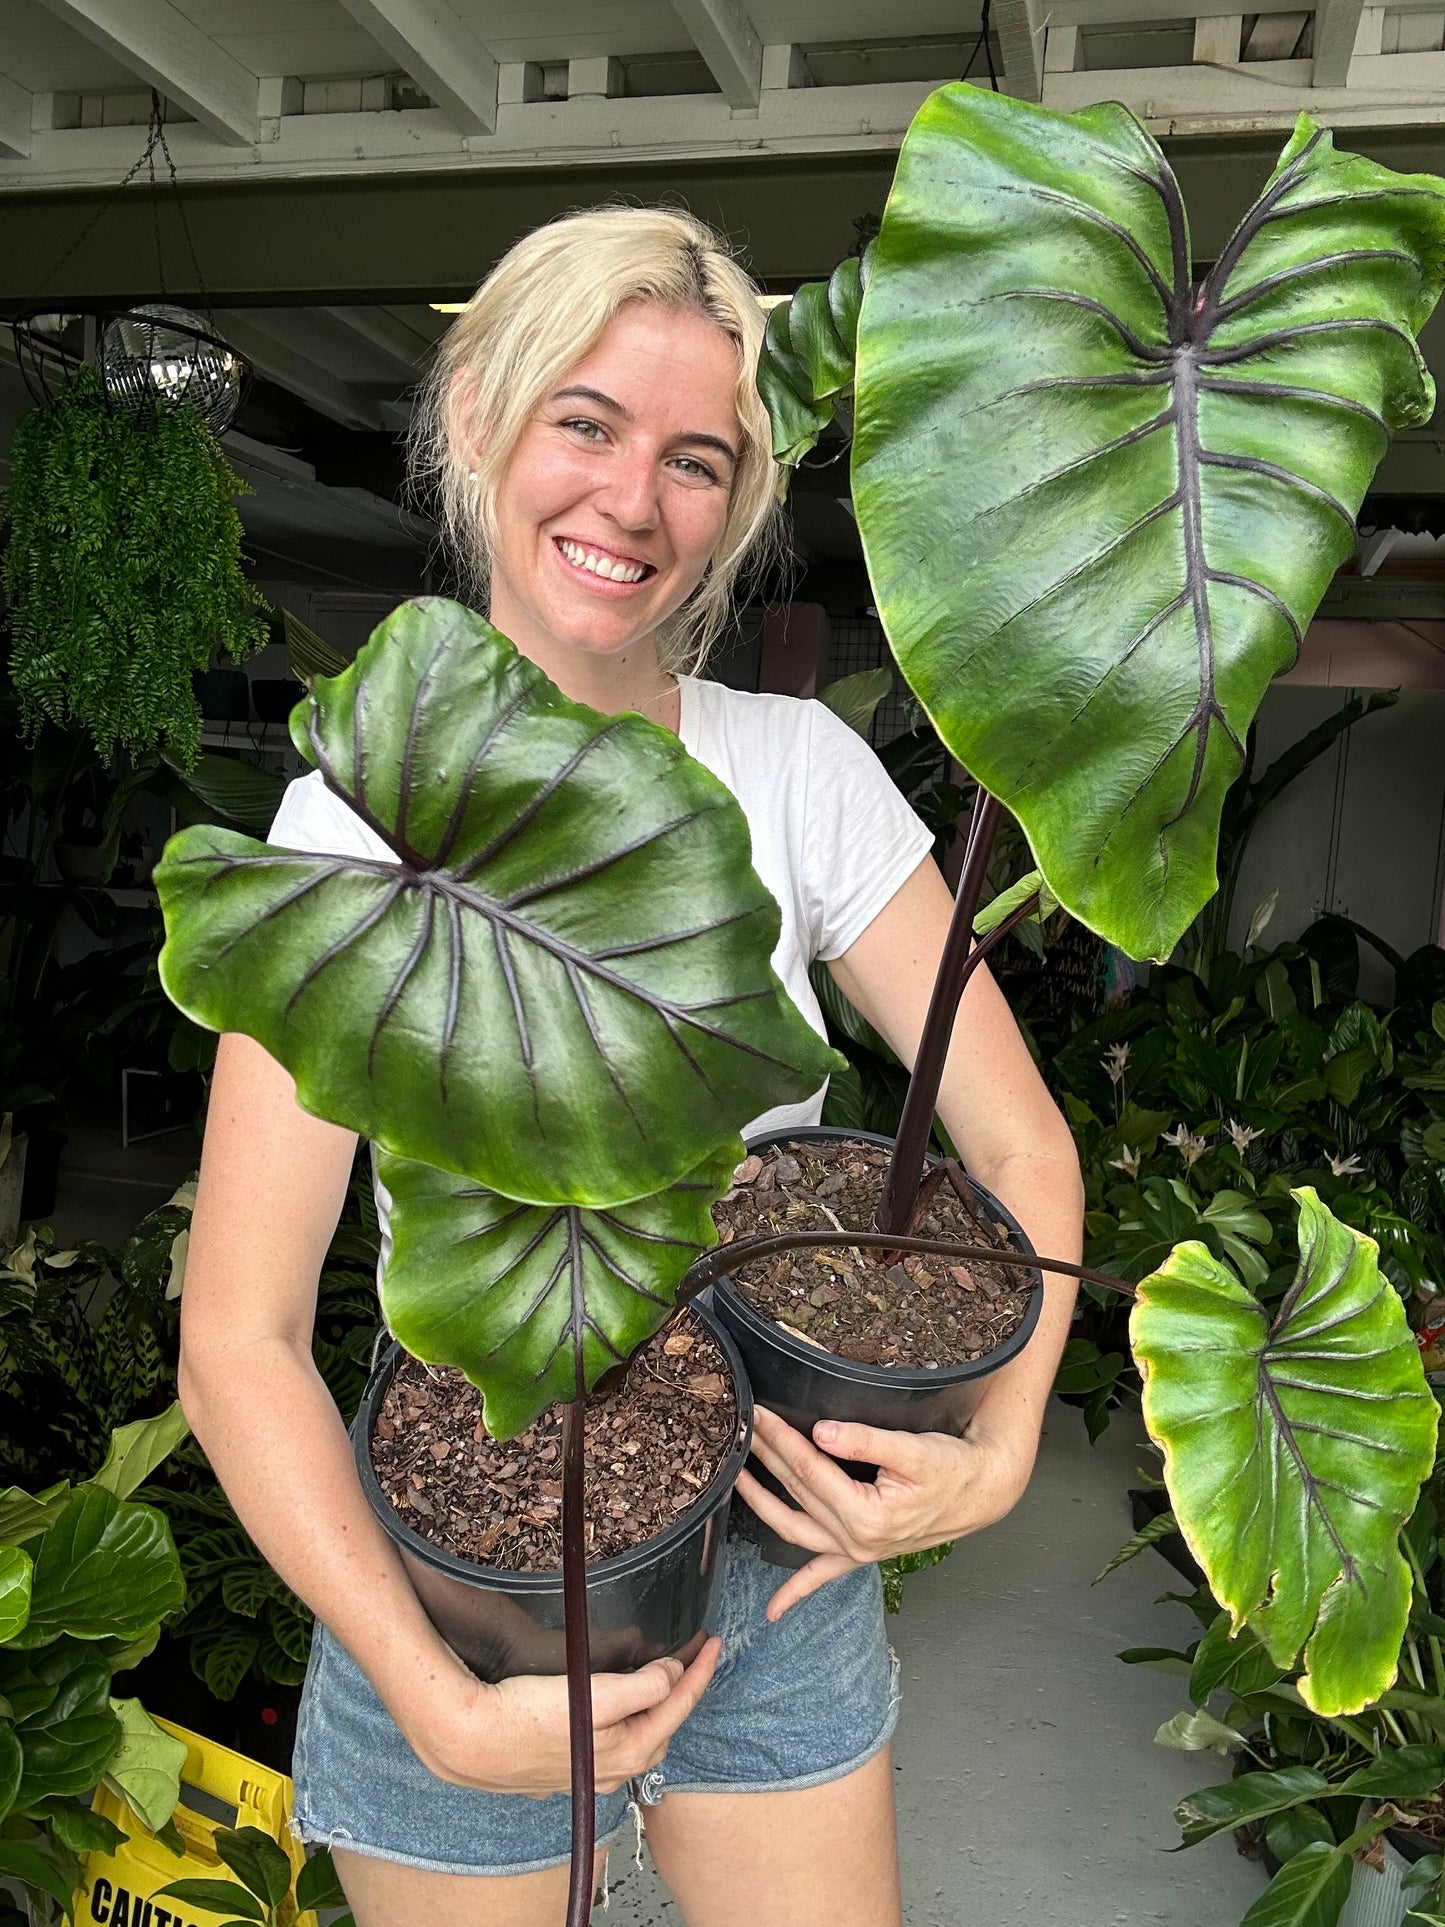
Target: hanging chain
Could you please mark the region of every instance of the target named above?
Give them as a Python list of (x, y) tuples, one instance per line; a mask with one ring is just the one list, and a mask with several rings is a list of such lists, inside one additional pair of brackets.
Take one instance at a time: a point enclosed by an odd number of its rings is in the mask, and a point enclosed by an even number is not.
[(37, 293), (43, 295), (116, 202), (124, 191), (147, 164), (151, 162), (155, 146), (160, 137), (153, 110), (150, 135), (146, 148), (118, 184), (112, 189), (41, 283)]
[[(177, 177), (177, 171), (166, 140), (163, 119), (161, 115), (159, 95), (152, 89), (152, 115), (154, 131), (168, 170), (170, 184), (181, 223), (200, 300), (197, 304), (214, 327), (214, 319), (183, 197)], [(152, 160), (152, 178), (155, 165)]]

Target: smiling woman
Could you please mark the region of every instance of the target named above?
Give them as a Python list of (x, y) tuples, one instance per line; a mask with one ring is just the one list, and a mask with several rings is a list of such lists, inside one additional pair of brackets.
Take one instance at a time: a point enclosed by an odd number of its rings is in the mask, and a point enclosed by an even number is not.
[[(611, 654), (657, 629), (660, 668), (697, 673), (725, 620), (741, 569), (766, 557), (777, 541), (770, 424), (753, 379), (766, 320), (751, 282), (705, 226), (682, 212), (621, 207), (592, 210), (542, 228), (517, 243), (464, 308), (443, 341), (417, 412), (412, 464), (418, 481), (434, 484), (453, 552), (469, 574), (475, 598), (530, 655), (533, 631), (556, 635), (552, 619), (567, 605), (566, 625), (583, 648)], [(587, 576), (592, 595), (570, 604), (554, 571)], [(522, 501), (508, 465), (525, 441), (530, 488)], [(508, 622), (520, 616), (534, 623), (525, 640)], [(536, 657), (555, 676), (554, 658)]]

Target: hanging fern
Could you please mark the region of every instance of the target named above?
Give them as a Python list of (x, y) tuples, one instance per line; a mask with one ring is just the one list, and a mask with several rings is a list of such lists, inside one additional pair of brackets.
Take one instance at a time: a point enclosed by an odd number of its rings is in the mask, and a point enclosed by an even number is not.
[(201, 717), (192, 691), (191, 672), (208, 667), (215, 650), (237, 660), (265, 644), (268, 632), (261, 601), (241, 573), (241, 525), (231, 498), (249, 490), (234, 476), (209, 429), (191, 412), (161, 406), (136, 419), (108, 407), (96, 372), (87, 367), (71, 376), (55, 401), (23, 417), (13, 438), (11, 483), (2, 509), (11, 531), (3, 569), (13, 637), (11, 667), (25, 729), (32, 734), (45, 719), (86, 729), (106, 759), (119, 744), (139, 754), (163, 741), (168, 756), (187, 769), (200, 754)]

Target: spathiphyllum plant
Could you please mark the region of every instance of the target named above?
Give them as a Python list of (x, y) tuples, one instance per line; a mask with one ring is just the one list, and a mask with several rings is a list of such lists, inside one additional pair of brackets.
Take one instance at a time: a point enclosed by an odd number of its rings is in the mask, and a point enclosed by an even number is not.
[[(770, 1241), (935, 1249), (910, 1233), (944, 1055), (967, 973), (1044, 892), (1132, 955), (1165, 956), (1212, 891), (1221, 804), (1264, 687), (1286, 664), (1353, 532), (1353, 517), (1391, 432), (1428, 416), (1431, 392), (1413, 338), (1437, 299), (1445, 256), (1445, 185), (1340, 154), (1306, 122), (1215, 267), (1196, 284), (1180, 192), (1156, 143), (1117, 105), (1068, 116), (955, 85), (928, 100), (907, 137), (880, 233), (869, 254), (774, 312), (760, 376), (782, 461), (797, 461), (852, 394), (854, 499), (873, 588), (895, 657), (947, 746), (982, 785), (954, 918), (876, 1230)], [(769, 964), (779, 917), (750, 866), (746, 824), (733, 798), (665, 732), (633, 715), (604, 718), (566, 700), (480, 618), (434, 600), (397, 611), (343, 676), (319, 679), (293, 718), (294, 741), (385, 848), (377, 860), (292, 854), (223, 831), (183, 831), (156, 874), (169, 929), (161, 977), (189, 1017), (256, 1037), (292, 1074), (303, 1106), (372, 1138), (396, 1209), (382, 1301), (394, 1332), (420, 1358), (458, 1365), (483, 1392), (488, 1426), (514, 1434), (551, 1401), (568, 1398), (563, 1571), (582, 1575), (579, 1400), (717, 1269), (708, 1207), (724, 1192), (746, 1119), (814, 1091), (837, 1061), (785, 999)], [(1356, 1708), (1389, 1682), (1410, 1594), (1397, 1538), (1431, 1463), (1436, 1417), (1397, 1295), (1378, 1275), (1374, 1248), (1302, 1191), (1299, 1280), (1273, 1317), (1203, 1246), (1184, 1244), (1139, 1289), (1133, 1334), (1180, 1524), (1236, 1625), (1253, 1628), (1282, 1667), (1307, 1658), (1300, 1691), (1319, 1707)], [(988, 852), (1005, 806), (1018, 816), (1040, 872), (974, 941)], [(583, 1919), (590, 1886), (591, 1750), (581, 1663), (568, 1645), (574, 1700), (573, 1919)]]

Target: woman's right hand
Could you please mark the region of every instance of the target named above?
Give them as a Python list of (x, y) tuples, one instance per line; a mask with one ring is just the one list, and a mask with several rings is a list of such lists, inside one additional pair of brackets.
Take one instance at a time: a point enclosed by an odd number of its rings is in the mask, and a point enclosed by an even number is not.
[[(424, 1765), (441, 1779), (482, 1790), (543, 1798), (571, 1787), (567, 1679), (563, 1676), (518, 1675), (491, 1686), (479, 1680), (449, 1654), (456, 1671), (446, 1668), (431, 1705), (406, 1708), (404, 1733)], [(672, 1736), (695, 1707), (714, 1674), (722, 1643), (710, 1638), (689, 1666), (670, 1658), (655, 1660), (630, 1673), (598, 1673), (591, 1676), (597, 1792), (608, 1794), (661, 1762)]]

